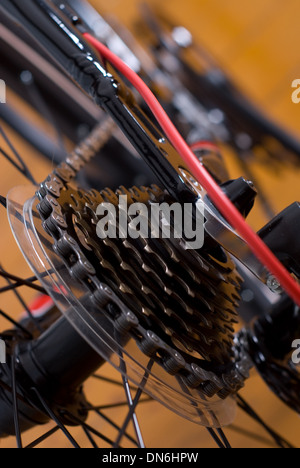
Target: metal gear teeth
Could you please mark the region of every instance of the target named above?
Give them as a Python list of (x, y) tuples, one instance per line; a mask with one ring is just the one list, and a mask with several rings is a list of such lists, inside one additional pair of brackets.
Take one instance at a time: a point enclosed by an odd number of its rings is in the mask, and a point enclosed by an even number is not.
[[(116, 254), (118, 253), (118, 260), (125, 270), (127, 269), (134, 273), (134, 271), (129, 267), (125, 263), (122, 259), (120, 255), (120, 252), (117, 252), (116, 246), (110, 241), (108, 240), (104, 242), (106, 245), (110, 244), (110, 246), (113, 252)], [(207, 345), (213, 344), (214, 340), (209, 340), (211, 341), (207, 341)], [(163, 326), (163, 322), (159, 324), (165, 329), (163, 330), (167, 329)], [(148, 293), (148, 290), (144, 290), (144, 292)], [(163, 308), (166, 313), (168, 313), (165, 308)], [(162, 307), (162, 305), (160, 302), (160, 307)], [(143, 290), (143, 287), (140, 288)], [(203, 339), (203, 336), (200, 337)], [(224, 329), (221, 330), (224, 331)], [(153, 315), (152, 313), (151, 315)], [(125, 265), (127, 266), (124, 266)], [(155, 300), (155, 297), (154, 298)]]
[[(177, 342), (191, 362), (195, 353), (212, 362), (229, 363), (233, 354), (233, 324), (236, 313), (233, 299), (238, 300), (237, 288), (234, 286), (240, 284), (240, 279), (234, 269), (233, 264), (221, 265), (213, 272), (212, 265), (216, 266), (213, 260), (201, 257), (198, 253), (184, 250), (180, 244), (171, 246), (166, 242), (162, 241), (164, 256), (159, 256), (146, 242), (139, 252), (143, 239), (138, 246), (125, 239), (117, 246), (109, 242), (100, 242), (96, 235), (96, 226), (99, 219), (95, 214), (98, 205), (107, 201), (117, 204), (119, 194), (127, 195), (129, 203), (140, 202), (149, 204), (164, 196), (163, 192), (156, 187), (138, 189), (137, 186), (129, 190), (122, 187), (115, 193), (108, 189), (101, 194), (93, 190), (86, 192), (69, 190), (67, 184), (72, 175), (72, 169), (76, 170), (69, 161), (70, 171), (65, 167), (58, 171), (39, 189), (39, 199), (43, 201), (48, 194), (60, 201), (67, 213), (75, 215), (80, 229), (85, 237), (85, 244), (81, 246), (92, 250), (92, 260), (97, 259), (98, 267), (88, 260), (89, 253), (78, 257), (70, 272), (81, 281), (94, 275), (95, 280), (100, 268), (106, 281), (114, 290), (118, 290), (127, 297), (134, 311), (138, 309), (138, 316), (151, 321), (155, 329), (161, 330), (169, 339), (171, 345)], [(201, 297), (199, 285), (205, 287), (214, 298), (221, 297), (228, 313), (224, 313), (221, 304), (209, 302)], [(175, 373), (183, 367), (169, 358), (162, 361), (166, 371)], [(62, 239), (67, 235), (68, 225), (59, 226), (55, 221), (58, 237), (56, 248), (62, 245)], [(168, 264), (168, 260), (178, 267), (184, 267), (191, 279), (189, 282), (178, 275), (179, 271), (172, 271)], [(187, 254), (194, 259), (190, 264), (197, 264), (200, 275), (196, 275), (191, 268), (183, 262)], [(233, 290), (228, 294), (216, 294), (214, 287), (219, 292), (218, 286), (220, 282)], [(165, 305), (165, 300), (159, 300), (160, 292), (162, 296), (167, 295), (173, 303), (177, 303), (175, 310)], [(197, 310), (198, 306), (193, 302), (199, 298), (206, 309), (209, 319)], [(227, 382), (225, 387), (218, 378), (218, 384), (210, 394), (217, 393), (221, 388), (224, 393), (229, 392)], [(166, 285), (156, 268), (158, 266), (172, 282), (172, 286)], [(185, 301), (172, 289), (174, 286), (184, 293)], [(130, 255), (135, 259), (134, 263), (139, 273), (135, 272), (130, 260)], [(44, 214), (45, 221), (53, 215), (47, 216), (50, 207)], [(169, 354), (172, 350), (169, 345), (164, 345)], [(112, 258), (116, 263), (117, 269), (111, 264)], [(210, 378), (206, 371), (206, 383)], [(122, 257), (126, 251), (127, 261)], [(137, 302), (137, 288), (140, 291)], [(73, 245), (75, 251), (80, 247)], [(112, 255), (107, 256), (108, 249)], [(153, 259), (149, 266), (149, 258)], [(192, 306), (186, 306), (190, 301)], [(131, 280), (127, 277), (130, 272)], [(76, 161), (76, 154), (72, 161)]]
[[(147, 190), (145, 187), (142, 193), (138, 193), (137, 187), (129, 191), (122, 187), (117, 193), (120, 194), (127, 195), (129, 201), (141, 201), (145, 202), (145, 194), (147, 194)], [(120, 251), (117, 251), (115, 244), (110, 244), (110, 246), (115, 253), (119, 258), (119, 262), (125, 271), (127, 268), (131, 273), (135, 272), (122, 259)], [(141, 266), (146, 273), (152, 272), (152, 276), (157, 279), (159, 277), (154, 270), (145, 263), (141, 255), (139, 255), (135, 258), (138, 258)], [(116, 204), (117, 200), (111, 191), (105, 191), (105, 199)], [(234, 331), (232, 327), (225, 326), (223, 327), (219, 325), (217, 329), (225, 334)], [(129, 246), (133, 252), (137, 254), (138, 250), (130, 241), (123, 241), (123, 245), (128, 248)], [(165, 273), (174, 278), (173, 272), (167, 267), (166, 262), (160, 263), (164, 269)], [(185, 303), (182, 303), (181, 299), (175, 293), (175, 299), (180, 299), (180, 301), (186, 311), (193, 314), (193, 309), (190, 307), (186, 309)], [(163, 287), (163, 291), (169, 293), (171, 292), (170, 288), (166, 288), (161, 280), (157, 283)], [(191, 291), (190, 287), (179, 280), (181, 287), (184, 287), (187, 293)], [(162, 308), (167, 315), (170, 315), (171, 309)], [(226, 315), (223, 314), (223, 318), (231, 323), (230, 318)], [(154, 250), (153, 252), (159, 261), (162, 258), (157, 256)], [(212, 323), (205, 323), (212, 329)], [(144, 289), (145, 293), (149, 293), (149, 289)], [(193, 297), (196, 294), (189, 294)], [(154, 193), (159, 193), (156, 189)], [(210, 344), (215, 340), (210, 340)], [(152, 249), (149, 251), (152, 253)], [(168, 250), (169, 254), (170, 250)]]

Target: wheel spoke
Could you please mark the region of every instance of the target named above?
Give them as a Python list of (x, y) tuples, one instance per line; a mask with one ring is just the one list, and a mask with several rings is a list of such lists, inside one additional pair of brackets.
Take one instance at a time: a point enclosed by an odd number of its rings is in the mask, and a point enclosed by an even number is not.
[(237, 395), (238, 405), (241, 410), (242, 410), (258, 423), (259, 425), (263, 427), (266, 431), (272, 438), (275, 442), (278, 447), (281, 448), (294, 448), (293, 445), (284, 439), (264, 422), (250, 405), (239, 395)]
[(14, 282), (16, 283), (14, 284), (10, 284), (10, 287), (0, 289), (0, 293), (15, 289), (21, 286), (26, 286), (44, 294), (45, 294), (45, 291), (41, 286), (33, 284), (37, 281), (37, 277), (33, 277), (28, 279), (23, 279), (14, 275), (7, 273), (0, 265), (0, 276), (1, 276)]
[(29, 288), (41, 293), (46, 294), (46, 292), (42, 287), (32, 284), (27, 284), (26, 282), (22, 281), (23, 282), (18, 281), (18, 282), (2, 288), (0, 288), (0, 294), (7, 293), (5, 292), (13, 291), (21, 287), (27, 286)]
[[(104, 405), (96, 406), (92, 406), (86, 409), (89, 411), (95, 410), (102, 411), (100, 410), (115, 409), (121, 407), (128, 406), (128, 402), (126, 401), (122, 402), (121, 402), (113, 404)], [(150, 397), (142, 399), (139, 402), (139, 404), (153, 402), (154, 400)]]
[(118, 437), (115, 443), (115, 447), (118, 447), (120, 442), (129, 423), (132, 419), (138, 442), (140, 448), (145, 448), (145, 447), (141, 432), (135, 411), (143, 393), (143, 391), (146, 385), (152, 368), (154, 364), (153, 358), (152, 360), (151, 358), (148, 364), (147, 369), (136, 393), (134, 400), (132, 398), (130, 389), (127, 377), (125, 377), (126, 373), (126, 365), (120, 354), (120, 356), (122, 369), (124, 373), (122, 377), (125, 392), (128, 402), (129, 407), (129, 411), (127, 416), (122, 427)]
[(265, 193), (265, 189), (257, 179), (253, 172), (249, 162), (248, 161), (248, 155), (242, 154), (238, 154), (238, 161), (247, 179), (252, 181), (259, 195), (259, 199), (268, 220), (273, 219), (277, 214), (273, 208), (271, 203), (268, 198), (267, 194)]
[(21, 168), (9, 155), (3, 148), (0, 148), (0, 152), (4, 158), (8, 160), (9, 163), (23, 175), (25, 175), (24, 171), (25, 170)]
[(20, 449), (22, 449), (22, 442), (20, 428), (19, 422), (18, 403), (17, 393), (16, 380), (16, 375), (15, 368), (16, 358), (15, 349), (12, 357), (11, 370), (11, 383), (12, 387), (13, 405), (13, 415), (15, 431), (16, 436), (17, 446)]
[[(113, 427), (119, 432), (121, 431), (121, 428), (113, 421), (107, 416), (100, 411), (101, 410), (94, 409), (94, 411), (98, 416), (104, 420)], [(136, 440), (129, 434), (126, 431), (124, 434), (124, 437), (128, 439), (130, 441), (136, 446), (138, 446), (138, 444)], [(128, 405), (127, 401), (126, 403), (126, 407)]]
[(85, 434), (92, 445), (94, 449), (98, 449), (99, 448), (95, 440), (89, 430), (84, 426), (82, 426), (82, 428)]
[(21, 165), (21, 167), (1, 148), (0, 147), (0, 151), (5, 158), (23, 175), (32, 183), (37, 186), (37, 184), (34, 178), (29, 169), (20, 155), (14, 146), (11, 142), (1, 125), (0, 126), (0, 133), (2, 136), (4, 140), (18, 161)]
[(235, 425), (232, 425), (228, 426), (228, 430), (230, 430), (244, 436), (254, 440), (272, 448), (277, 448), (277, 444), (276, 444), (272, 441), (266, 438), (239, 426)]
[(217, 428), (217, 433), (218, 433), (226, 449), (232, 449), (232, 447), (227, 438), (224, 432), (220, 427), (218, 430)]
[[(127, 377), (126, 365), (121, 350), (119, 354), (122, 373), (122, 383), (96, 374), (92, 377), (102, 382), (123, 387), (127, 400), (112, 404), (97, 406), (89, 406), (85, 409), (89, 412), (92, 411), (118, 431), (118, 436), (115, 442), (108, 437), (74, 415), (66, 411), (66, 414), (76, 422), (94, 448), (99, 448), (94, 436), (113, 447), (120, 447), (122, 439), (126, 438), (140, 448), (145, 447), (136, 413), (138, 404), (153, 401), (152, 398), (142, 398), (154, 361), (150, 360), (142, 380), (138, 387), (131, 386)], [(37, 280), (36, 278), (22, 279), (7, 273), (0, 267), (0, 276), (6, 279), (8, 285), (0, 289), (0, 294), (12, 291), (19, 302), (40, 331), (43, 331), (38, 321), (34, 316), (18, 291), (19, 288), (25, 286), (45, 295), (45, 291), (41, 286), (34, 284)], [(57, 432), (61, 430), (75, 448), (80, 448), (78, 444), (57, 415), (52, 411), (50, 406), (36, 388), (32, 390), (47, 414), (57, 425), (25, 447), (34, 448)], [(16, 377), (16, 357), (15, 352), (11, 358), (11, 387), (0, 380), (0, 387), (12, 394), (12, 403), (14, 424), (18, 449), (22, 447), (22, 441), (19, 421), (18, 400), (26, 402), (18, 392)], [(28, 82), (26, 87), (37, 109), (54, 127), (60, 147), (64, 150), (63, 135), (52, 114), (51, 110), (35, 82), (33, 77), (32, 82)], [(0, 124), (0, 132), (9, 150), (0, 148), (0, 153), (16, 170), (28, 179), (31, 183), (36, 184), (35, 178)], [(243, 398), (238, 395), (238, 405), (243, 411), (264, 428), (274, 440), (277, 446), (284, 448), (294, 448), (290, 444), (268, 426), (246, 402)], [(101, 412), (105, 410), (120, 408), (128, 405), (129, 410), (121, 428), (108, 417)], [(219, 448), (225, 449), (231, 446), (223, 430), (219, 429), (207, 428), (208, 432)], [(32, 339), (32, 334), (7, 314), (0, 309), (0, 315)], [(262, 202), (266, 212), (271, 216), (272, 208), (262, 191)], [(253, 38), (257, 31), (252, 25), (247, 32), (246, 40)], [(135, 430), (136, 440), (128, 434), (127, 430), (131, 421)], [(267, 440), (245, 430), (244, 434), (261, 441)], [(6, 197), (0, 196), (0, 204), (7, 209)], [(204, 416), (196, 403), (196, 408), (199, 416)], [(238, 430), (237, 426), (231, 426), (231, 430)], [(244, 167), (247, 168), (247, 161), (244, 160)], [(133, 399), (132, 391), (136, 392)], [(239, 48), (234, 53), (239, 54)]]
[(77, 417), (69, 412), (66, 412), (67, 415), (74, 420), (74, 422), (78, 423), (79, 424), (90, 432), (95, 435), (106, 443), (110, 445), (111, 446), (113, 445), (113, 441), (109, 438), (85, 422), (83, 422)]
[[(203, 425), (208, 427), (209, 426), (209, 422), (203, 412), (199, 407), (197, 403), (194, 399), (191, 398), (190, 401), (191, 405), (195, 408), (199, 417), (204, 424)], [(177, 380), (180, 386), (184, 393), (184, 394), (188, 395), (192, 397), (190, 390), (184, 381), (182, 376), (177, 376)], [(211, 411), (211, 417), (215, 420), (216, 420), (215, 416)], [(199, 392), (200, 395), (203, 400), (205, 400), (205, 397)]]
[(55, 426), (54, 428), (50, 430), (40, 437), (36, 439), (24, 448), (29, 449), (34, 448), (49, 438), (60, 429), (58, 426)]
[[(0, 380), (0, 387), (5, 391), (10, 393), (11, 395), (13, 392), (13, 388), (4, 382)], [(16, 395), (18, 400), (22, 402), (22, 404), (24, 404), (30, 407), (29, 403), (25, 399), (23, 396), (17, 393)]]
[(5, 318), (5, 319), (11, 323), (17, 328), (20, 330), (31, 339), (33, 338), (33, 335), (25, 328), (18, 322), (16, 321), (11, 317), (3, 311), (0, 308), (0, 315)]
[(50, 124), (53, 128), (56, 134), (57, 138), (57, 142), (60, 149), (66, 154), (67, 153), (64, 142), (63, 135), (60, 128), (52, 114), (52, 113), (38, 86), (34, 80), (34, 77), (30, 74), (29, 78), (27, 82), (24, 79), (23, 83), (24, 83), (33, 103), (38, 111)]
[(210, 428), (206, 428), (209, 434), (220, 449), (226, 449), (226, 447), (223, 442), (218, 435), (214, 429)]
[(7, 206), (7, 203), (6, 198), (0, 195), (0, 203), (6, 210)]
[[(92, 377), (96, 379), (113, 385), (118, 386), (123, 388), (123, 383), (113, 379), (107, 378), (107, 377), (96, 374), (95, 373)], [(137, 389), (137, 388), (130, 385), (130, 389), (133, 391), (136, 391)]]
[[(31, 321), (33, 322), (39, 332), (42, 332), (43, 330), (38, 321), (33, 315), (31, 311), (26, 303), (23, 298), (17, 290), (13, 289), (13, 292), (15, 296), (19, 302), (26, 312)], [(6, 276), (6, 281), (9, 286), (12, 286), (12, 280), (7, 277)], [(4, 274), (6, 274), (6, 272), (3, 268), (1, 264), (0, 265), (0, 271)]]
[[(16, 149), (9, 138), (8, 137), (2, 126), (0, 124), (0, 133), (2, 136), (4, 140), (14, 155), (21, 165), (21, 169), (18, 165), (17, 168), (27, 179), (35, 185), (37, 184), (34, 178), (25, 162)], [(9, 156), (9, 159), (11, 159), (13, 164), (15, 165), (16, 164)]]

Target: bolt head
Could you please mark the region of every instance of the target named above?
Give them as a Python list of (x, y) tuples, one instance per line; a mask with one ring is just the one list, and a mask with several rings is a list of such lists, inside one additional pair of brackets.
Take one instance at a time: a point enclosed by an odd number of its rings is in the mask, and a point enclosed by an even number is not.
[(269, 289), (273, 292), (277, 294), (282, 294), (283, 290), (280, 283), (279, 282), (273, 275), (270, 275), (267, 280), (267, 285)]

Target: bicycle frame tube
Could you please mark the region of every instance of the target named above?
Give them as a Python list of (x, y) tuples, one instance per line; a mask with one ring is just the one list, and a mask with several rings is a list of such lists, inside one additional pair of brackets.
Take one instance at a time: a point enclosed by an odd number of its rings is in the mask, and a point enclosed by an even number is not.
[[(59, 10), (51, 5), (47, 0), (29, 0), (25, 3), (20, 0), (3, 0), (2, 7), (12, 14), (51, 55), (71, 78), (101, 107), (109, 113), (163, 185), (168, 188), (169, 192), (181, 202), (187, 202), (196, 201), (198, 197), (193, 190), (188, 188), (182, 178), (182, 167), (184, 170), (184, 164), (178, 154), (162, 134), (149, 120), (136, 104), (133, 96), (127, 88), (121, 84), (121, 80), (115, 81), (111, 74), (104, 69), (95, 53), (78, 34), (78, 30), (68, 20), (61, 17)], [(80, 23), (77, 18), (77, 26), (80, 30)]]

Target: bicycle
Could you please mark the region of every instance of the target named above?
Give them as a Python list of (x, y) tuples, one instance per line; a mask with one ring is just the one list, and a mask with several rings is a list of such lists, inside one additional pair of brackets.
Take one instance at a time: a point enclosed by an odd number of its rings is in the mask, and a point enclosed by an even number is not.
[[(0, 202), (7, 208), (13, 233), (35, 276), (24, 280), (1, 269), (1, 275), (8, 280), (6, 292), (25, 285), (46, 296), (47, 310), (38, 317), (24, 304), (28, 317), (17, 322), (3, 312), (3, 316), (13, 322), (15, 328), (0, 334), (7, 344), (8, 364), (1, 366), (1, 434), (15, 435), (19, 447), (23, 447), (22, 432), (54, 420), (56, 426), (27, 446), (35, 446), (60, 429), (74, 447), (79, 447), (67, 426), (80, 426), (93, 447), (98, 447), (96, 437), (112, 447), (119, 447), (124, 437), (134, 446), (145, 447), (135, 412), (138, 403), (157, 400), (180, 416), (204, 426), (220, 448), (230, 447), (222, 428), (232, 422), (236, 405), (262, 425), (279, 447), (292, 447), (265, 423), (239, 394), (254, 364), (273, 391), (288, 405), (298, 411), (299, 376), (291, 361), (291, 343), (297, 338), (299, 317), (299, 251), (292, 227), (299, 223), (299, 204), (295, 203), (275, 218), (256, 235), (247, 228), (244, 220), (252, 210), (257, 194), (253, 184), (244, 179), (230, 180), (215, 140), (225, 141), (240, 154), (258, 145), (265, 145), (266, 135), (298, 157), (300, 153), (299, 143), (260, 115), (232, 86), (223, 73), (198, 48), (194, 50), (198, 63), (204, 60), (210, 64), (208, 73), (200, 74), (185, 59), (184, 53), (193, 46), (185, 29), (178, 30), (162, 16), (145, 15), (149, 31), (155, 38), (146, 58), (139, 60), (122, 41), (122, 54), (151, 87), (160, 89), (163, 102), (189, 144), (185, 144), (144, 83), (93, 35), (90, 7), (82, 1), (66, 2), (32, 0), (25, 2), (3, 0), (0, 10), (9, 84), (18, 91), (20, 84), (14, 82), (15, 70), (29, 65), (33, 71), (21, 74), (22, 83), (29, 88), (28, 102), (55, 124), (59, 148), (35, 127), (5, 106), (2, 117), (48, 158), (54, 157), (58, 165), (40, 185), (1, 127), (1, 133), (17, 162), (2, 148), (1, 153), (31, 182), (32, 186), (14, 190)], [(99, 242), (97, 208), (106, 203), (118, 207), (117, 196), (126, 196), (130, 204), (139, 203), (149, 208), (159, 202), (192, 203), (194, 219), (200, 202), (205, 214), (205, 241), (203, 249), (189, 250), (188, 239), (176, 237), (174, 219), (169, 217), (171, 237), (105, 239)], [(86, 399), (81, 385), (91, 376), (106, 381), (97, 371), (107, 361), (121, 373), (129, 410), (120, 428), (96, 406)], [(244, 291), (254, 291), (257, 308), (255, 326), (235, 332), (242, 278), (245, 282)], [(115, 441), (85, 421), (92, 410), (119, 431)], [(79, 179), (82, 189), (73, 185), (77, 174), (101, 151), (94, 165), (96, 175), (87, 171)], [(155, 124), (148, 108), (129, 90), (128, 82), (138, 89), (155, 115), (161, 128)], [(118, 36), (97, 16), (107, 36), (102, 39), (108, 44)], [(78, 145), (68, 154), (63, 144), (64, 134)], [(111, 189), (103, 189), (116, 165), (119, 170), (111, 179)], [(176, 60), (178, 75), (172, 77), (172, 58)], [(133, 421), (135, 438), (127, 432), (128, 424)], [(166, 81), (172, 96), (163, 97)], [(167, 221), (164, 217), (157, 228), (162, 231)], [(239, 314), (248, 318), (249, 311), (244, 307)], [(118, 154), (117, 164), (111, 161), (111, 153)], [(118, 126), (136, 150), (131, 149)], [(97, 105), (113, 118), (113, 123)], [(245, 141), (245, 131), (253, 138)], [(261, 260), (256, 259), (247, 242)], [(137, 391), (133, 398), (132, 384)], [(230, 224), (240, 233), (240, 238)]]

